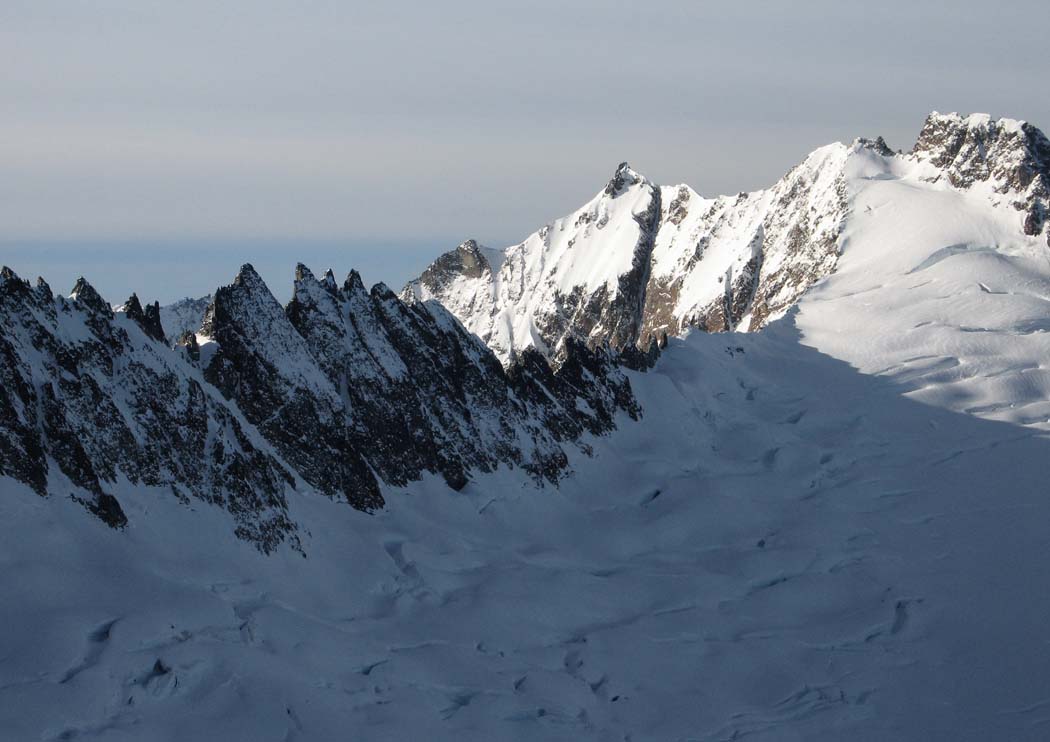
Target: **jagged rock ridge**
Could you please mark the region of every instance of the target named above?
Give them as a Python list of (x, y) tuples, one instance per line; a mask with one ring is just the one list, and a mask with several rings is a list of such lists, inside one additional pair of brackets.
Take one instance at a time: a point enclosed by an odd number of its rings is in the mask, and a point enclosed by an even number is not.
[(570, 361), (554, 372), (542, 357), (527, 357), (520, 368), (505, 370), (491, 351), (436, 302), (403, 302), (382, 284), (367, 292), (355, 272), (339, 287), (329, 271), (320, 282), (303, 266), (298, 267), (293, 300), (282, 308), (250, 265), (245, 265), (232, 284), (217, 289), (200, 328), (169, 345), (156, 302), (144, 307), (134, 295), (115, 313), (86, 280), (79, 280), (70, 298), (56, 297), (42, 280), (34, 288), (5, 268), (0, 281), (0, 473), (26, 483), (41, 495), (71, 495), (110, 525), (123, 528), (127, 517), (111, 491), (117, 481), (165, 489), (187, 505), (194, 499), (224, 507), (232, 517), (237, 535), (269, 552), (285, 541), (302, 548), (297, 526), (289, 514), (288, 500), (297, 490), (312, 489), (366, 511), (384, 506), (383, 485), (401, 485), (430, 473), (441, 475), (453, 488), (462, 488), (473, 472), (520, 466), (538, 483), (556, 483), (568, 470), (567, 444), (587, 448), (582, 435), (608, 433), (618, 412), (637, 418), (641, 413), (614, 353), (573, 344), (566, 353)]
[(112, 526), (123, 526), (127, 519), (107, 486), (122, 478), (139, 485), (167, 488), (175, 498), (188, 502), (191, 497), (223, 507), (232, 515), (237, 534), (268, 551), (287, 538), (297, 543), (294, 525), (287, 516), (286, 490), (294, 478), (286, 466), (270, 453), (269, 446), (192, 366), (154, 337), (155, 326), (131, 299), (132, 312), (115, 314), (84, 278), (78, 281), (71, 298), (55, 297), (42, 279), (33, 287), (5, 267), (0, 277), (0, 380), (0, 472), (30, 485), (38, 494), (74, 497)]

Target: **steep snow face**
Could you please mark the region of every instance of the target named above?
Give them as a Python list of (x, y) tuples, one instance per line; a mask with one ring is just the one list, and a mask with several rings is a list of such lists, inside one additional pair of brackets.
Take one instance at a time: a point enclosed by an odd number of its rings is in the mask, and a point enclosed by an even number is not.
[(812, 284), (832, 271), (838, 256), (837, 243), (847, 205), (847, 185), (842, 171), (853, 149), (835, 143), (815, 151), (771, 189), (734, 197), (702, 198), (686, 185), (664, 188), (664, 208), (655, 245), (639, 339), (644, 343), (663, 333), (676, 335), (693, 326), (710, 331), (758, 329), (790, 307)]
[(489, 250), (470, 240), (434, 263), (420, 278), (406, 286), (402, 296), (438, 300), (490, 346), (501, 360), (508, 362), (521, 351), (532, 346), (551, 356), (558, 355), (567, 336), (592, 341), (608, 341), (617, 348), (635, 344), (638, 327), (634, 320), (642, 306), (650, 256), (661, 212), (660, 189), (622, 162), (605, 188), (579, 210), (547, 225), (521, 243), (501, 251)]

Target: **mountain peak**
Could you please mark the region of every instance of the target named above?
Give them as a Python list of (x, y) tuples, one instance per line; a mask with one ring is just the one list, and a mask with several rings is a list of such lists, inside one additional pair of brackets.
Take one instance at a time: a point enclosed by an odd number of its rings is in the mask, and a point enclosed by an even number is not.
[(949, 125), (955, 127), (961, 127), (969, 129), (981, 129), (986, 130), (993, 127), (998, 127), (1013, 131), (1020, 131), (1026, 122), (1008, 118), (994, 118), (990, 114), (977, 112), (965, 115), (956, 112), (942, 113), (935, 110), (927, 116), (924, 126), (935, 125)]
[(372, 287), (370, 294), (373, 298), (383, 301), (389, 301), (397, 298), (393, 291), (383, 282), (379, 282)]
[(650, 182), (645, 177), (633, 169), (631, 167), (627, 161), (622, 161), (617, 167), (612, 177), (606, 186), (604, 193), (614, 198), (630, 186), (638, 184), (647, 184)]
[(108, 315), (112, 314), (111, 308), (85, 278), (81, 276), (77, 280), (69, 298), (93, 311)]
[(356, 269), (351, 269), (348, 274), (343, 286), (343, 289), (347, 296), (352, 296), (366, 294), (367, 292), (364, 286), (363, 281), (359, 273)]
[(4, 293), (15, 295), (28, 295), (30, 290), (29, 287), (29, 282), (22, 279), (9, 267), (5, 266), (0, 270), (0, 289)]
[(266, 287), (264, 282), (251, 263), (245, 263), (240, 268), (235, 278), (233, 283), (237, 285), (244, 285), (250, 288), (256, 287), (260, 285)]
[(993, 144), (1002, 140), (1014, 140), (1024, 146), (1029, 138), (1045, 138), (1039, 130), (1023, 121), (1005, 118), (995, 119), (986, 113), (975, 113), (964, 116), (956, 112), (944, 113), (932, 111), (926, 119), (913, 149), (912, 153), (940, 167), (950, 165), (955, 157), (970, 144)]
[(892, 156), (894, 152), (885, 141), (882, 136), (878, 136), (873, 140), (861, 137), (854, 140), (853, 147), (867, 149), (885, 157)]
[(311, 270), (303, 263), (299, 262), (296, 266), (295, 271), (295, 281), (298, 282), (306, 280), (316, 280)]
[(124, 311), (129, 317), (135, 314), (142, 315), (142, 307), (139, 299), (134, 291), (124, 305)]
[(136, 293), (132, 293), (123, 308), (125, 315), (140, 327), (146, 335), (160, 342), (165, 342), (166, 337), (161, 324), (159, 303), (147, 304), (144, 309)]
[(955, 188), (968, 189), (979, 183), (987, 183), (994, 194), (1008, 195), (1016, 209), (1023, 212), (1023, 231), (1030, 236), (1042, 231), (1050, 205), (1050, 143), (1042, 131), (1026, 122), (1012, 119), (993, 119), (989, 114), (973, 114), (966, 116), (955, 113), (942, 114), (935, 111), (928, 116), (912, 151), (912, 156), (941, 170), (931, 180), (946, 178)]

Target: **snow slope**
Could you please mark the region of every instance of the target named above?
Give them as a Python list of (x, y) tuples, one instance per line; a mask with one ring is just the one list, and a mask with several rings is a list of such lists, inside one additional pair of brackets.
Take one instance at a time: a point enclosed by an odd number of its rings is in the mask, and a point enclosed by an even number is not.
[[(866, 372), (891, 376), (917, 399), (935, 405), (1015, 423), (1050, 428), (1050, 277), (1050, 251), (1042, 233), (1026, 234), (1013, 201), (1025, 194), (1007, 191), (1005, 197), (989, 182), (958, 188), (923, 156), (880, 156), (868, 150), (851, 155), (847, 173), (850, 186), (850, 213), (841, 238), (841, 258), (833, 276), (802, 299), (798, 321), (805, 342)], [(968, 127), (987, 127), (986, 117), (965, 118)], [(1007, 121), (1001, 125), (1017, 129), (1019, 123)]]
[(212, 296), (208, 295), (194, 299), (188, 297), (160, 308), (160, 315), (161, 323), (167, 335), (173, 342), (187, 332), (195, 332), (199, 330), (208, 307), (212, 301)]
[(801, 343), (791, 317), (752, 335), (697, 335), (672, 343), (654, 371), (631, 378), (647, 417), (593, 442), (595, 458), (578, 455), (561, 490), (536, 491), (505, 470), (478, 477), (456, 495), (436, 478), (385, 493), (388, 508), (371, 517), (314, 494), (290, 499), (291, 514), (303, 527), (306, 558), (286, 548), (269, 558), (231, 536), (222, 522), (148, 488), (123, 497), (131, 526), (118, 535), (61, 498), (46, 499), (7, 482), (0, 503), (1, 557), (0, 726), (11, 739), (258, 740), (366, 739), (721, 740), (1044, 740), (1050, 651), (1043, 640), (1050, 599), (1039, 587), (1048, 579), (1045, 482), (1050, 469), (1050, 442), (1030, 430), (909, 401), (889, 378), (868, 376)]

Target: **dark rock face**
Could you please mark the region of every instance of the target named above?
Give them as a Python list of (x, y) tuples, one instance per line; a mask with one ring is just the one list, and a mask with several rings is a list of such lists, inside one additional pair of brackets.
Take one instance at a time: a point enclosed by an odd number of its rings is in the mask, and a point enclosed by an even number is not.
[(215, 341), (217, 348), (204, 370), (204, 378), (236, 405), (308, 483), (329, 496), (344, 496), (350, 504), (367, 511), (383, 506), (378, 483), (348, 437), (342, 400), (337, 390), (312, 362), (307, 346), (253, 267), (245, 264), (233, 284), (217, 289), (201, 330)]
[(67, 494), (107, 525), (119, 529), (128, 524), (120, 483), (156, 488), (187, 505), (194, 499), (222, 507), (233, 521), (235, 534), (268, 553), (284, 543), (301, 550), (297, 526), (288, 515), (288, 495), (307, 487), (368, 512), (383, 506), (382, 485), (402, 486), (429, 473), (441, 475), (452, 488), (463, 488), (473, 474), (505, 466), (525, 469), (537, 483), (557, 483), (568, 469), (567, 445), (589, 450), (580, 437), (612, 431), (619, 411), (634, 419), (641, 414), (619, 362), (646, 368), (659, 351), (622, 360), (610, 351), (570, 342), (557, 371), (541, 356), (528, 355), (508, 371), (478, 338), (435, 302), (402, 301), (381, 283), (368, 292), (354, 272), (340, 288), (330, 271), (319, 281), (302, 265), (298, 266), (293, 300), (282, 309), (250, 264), (244, 266), (232, 284), (217, 289), (198, 334), (184, 330), (173, 348), (167, 345), (156, 303), (143, 308), (135, 294), (116, 314), (82, 278), (70, 300), (54, 296), (43, 281), (34, 288), (5, 268), (0, 278), (0, 472), (26, 484), (41, 495)]
[(888, 157), (895, 154), (893, 150), (887, 144), (882, 136), (878, 136), (875, 140), (871, 140), (864, 138), (860, 138), (856, 140), (857, 144), (863, 147), (867, 148), (884, 157)]
[(185, 331), (176, 340), (176, 347), (184, 348), (188, 359), (194, 363), (199, 362), (200, 358), (200, 348), (195, 333), (190, 331)]
[(1000, 195), (1022, 213), (1021, 224), (1024, 234), (1039, 235), (1044, 229), (1050, 196), (1050, 142), (1040, 130), (1028, 123), (997, 120), (981, 115), (963, 117), (956, 114), (934, 114), (928, 117), (911, 154), (943, 170), (935, 178), (946, 178), (955, 188), (968, 189), (979, 183), (988, 183), (996, 194)]
[(159, 342), (167, 342), (161, 323), (159, 303), (148, 304), (144, 311), (136, 294), (132, 295), (123, 307), (127, 317), (137, 323), (146, 335)]
[(461, 275), (471, 278), (476, 278), (491, 270), (489, 264), (476, 241), (471, 239), (464, 242), (455, 249), (441, 256), (425, 270), (419, 279), (426, 285), (440, 285), (456, 275)]
[[(558, 442), (574, 440), (585, 431), (600, 433), (611, 430), (613, 409), (606, 405), (601, 423), (576, 409), (576, 396), (570, 397), (561, 368), (557, 373), (548, 368), (542, 383), (549, 383), (564, 402), (555, 409), (527, 401), (552, 391), (527, 385), (515, 387), (491, 351), (436, 302), (403, 301), (381, 283), (368, 292), (354, 271), (339, 288), (330, 273), (318, 282), (304, 266), (299, 266), (293, 299), (287, 307), (288, 319), (305, 341), (317, 365), (345, 398), (347, 424), (353, 444), (383, 481), (402, 485), (428, 471), (442, 475), (452, 488), (462, 488), (473, 470), (490, 471), (501, 465), (522, 467), (536, 478), (556, 482), (565, 469), (565, 456)], [(626, 378), (611, 366), (593, 377), (596, 392), (618, 390), (613, 396), (629, 414), (637, 415)], [(562, 431), (565, 417), (576, 421), (575, 435), (556, 436), (550, 427), (553, 419)]]
[(635, 176), (628, 162), (621, 162), (614, 173), (604, 190), (605, 195), (615, 198), (628, 186), (639, 182)]
[(104, 523), (114, 529), (124, 528), (128, 522), (127, 518), (116, 498), (110, 494), (102, 493), (93, 501), (85, 501), (73, 495), (74, 500), (79, 502)]
[(72, 497), (110, 526), (121, 527), (128, 521), (113, 491), (121, 478), (135, 485), (163, 488), (185, 502), (191, 497), (217, 505), (230, 512), (237, 534), (268, 552), (284, 541), (297, 545), (296, 528), (287, 515), (285, 493), (294, 480), (283, 464), (262, 450), (267, 446), (257, 432), (245, 430), (236, 414), (197, 372), (138, 324), (154, 327), (144, 314), (115, 315), (85, 280), (78, 281), (72, 301), (54, 295), (42, 280), (34, 289), (5, 268), (0, 281), (0, 379), (0, 471), (26, 484), (43, 496), (73, 487), (80, 491)]
[[(565, 345), (563, 363), (554, 371), (544, 355), (533, 347), (525, 349), (508, 369), (507, 376), (514, 394), (531, 412), (530, 416), (543, 421), (543, 428), (557, 441), (574, 441), (587, 432), (598, 435), (611, 431), (615, 426), (614, 418), (617, 411), (623, 410), (633, 419), (638, 419), (642, 412), (633, 397), (629, 381), (617, 367), (629, 365), (606, 346), (592, 350), (581, 342), (569, 337)], [(567, 464), (560, 448), (552, 447), (550, 453), (540, 458), (543, 476), (554, 481)]]

